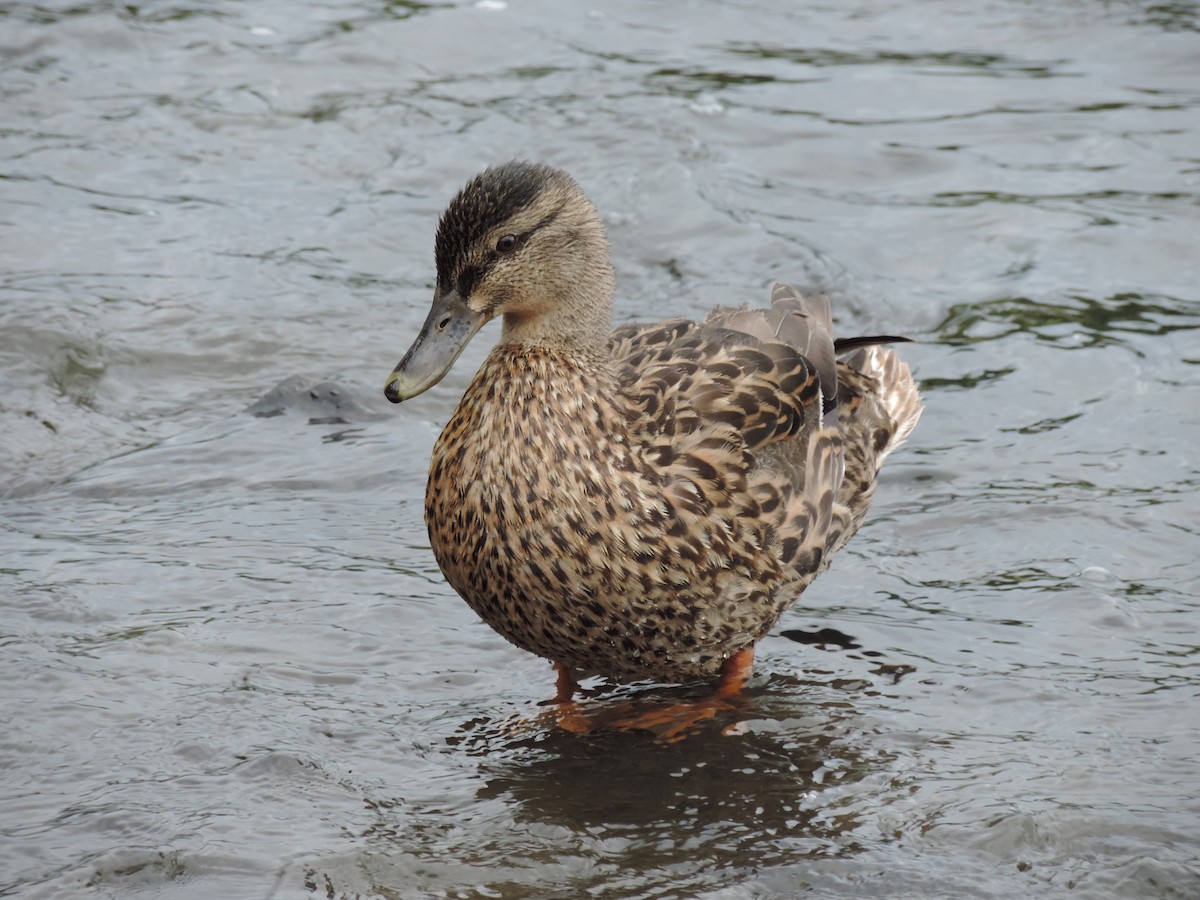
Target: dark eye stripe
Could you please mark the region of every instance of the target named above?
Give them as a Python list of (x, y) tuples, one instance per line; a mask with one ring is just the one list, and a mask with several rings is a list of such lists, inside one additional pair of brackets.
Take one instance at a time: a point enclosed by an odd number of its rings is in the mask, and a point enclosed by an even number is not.
[(524, 246), (533, 234), (552, 223), (559, 215), (565, 206), (565, 201), (562, 205), (548, 213), (531, 228), (523, 233), (515, 235), (517, 242), (514, 248), (506, 253), (502, 253), (493, 247), (481, 265), (464, 268), (458, 275), (455, 286), (461, 296), (466, 299), (475, 287), (502, 257), (513, 255)]
[(561, 212), (565, 203), (546, 215), (531, 228), (523, 233), (511, 235), (517, 240), (514, 246), (506, 252), (500, 252), (498, 248), (489, 253), (489, 269), (491, 261), (502, 255), (511, 255), (521, 249), (535, 233), (553, 222)]
[(565, 202), (557, 208), (553, 210), (544, 217), (519, 239), (522, 241), (526, 240), (535, 232), (548, 225), (556, 219), (562, 211), (566, 204)]
[(460, 296), (465, 300), (490, 266), (490, 262), (482, 267), (467, 267), (460, 273), (455, 284), (455, 288)]

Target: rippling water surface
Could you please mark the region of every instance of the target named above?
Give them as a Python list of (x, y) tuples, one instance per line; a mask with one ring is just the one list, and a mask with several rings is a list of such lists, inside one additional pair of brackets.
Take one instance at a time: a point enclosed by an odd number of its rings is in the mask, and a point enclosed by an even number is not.
[[(0, 8), (0, 785), (0, 896), (117, 898), (1168, 897), (1200, 897), (1200, 334), (1200, 12), (1194, 2), (648, 3), (184, 2), (7, 4)], [(430, 555), (420, 513), (428, 451), (489, 342), (481, 337), (442, 386), (397, 409), (382, 401), (381, 384), (424, 318), (432, 288), (432, 230), (445, 200), (480, 166), (514, 157), (540, 158), (571, 170), (606, 214), (619, 276), (618, 320), (700, 314), (712, 304), (762, 298), (775, 278), (830, 292), (844, 331), (902, 331), (922, 340), (905, 351), (923, 382), (928, 410), (911, 442), (892, 458), (867, 527), (764, 642), (736, 738), (709, 732), (667, 748), (639, 735), (572, 736), (537, 721), (553, 673), (487, 630), (445, 584)]]

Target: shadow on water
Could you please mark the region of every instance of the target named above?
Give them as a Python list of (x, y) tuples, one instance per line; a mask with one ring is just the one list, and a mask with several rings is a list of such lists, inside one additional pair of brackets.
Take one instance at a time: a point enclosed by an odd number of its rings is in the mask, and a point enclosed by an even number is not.
[[(369, 844), (353, 865), (358, 877), (369, 871), (372, 893), (402, 897), (417, 872), (423, 891), (464, 878), (464, 866), (481, 877), (478, 896), (641, 896), (687, 897), (734, 882), (761, 867), (851, 856), (863, 850), (861, 829), (897, 787), (891, 770), (896, 753), (875, 744), (855, 705), (870, 690), (870, 681), (843, 675), (818, 679), (775, 673), (752, 683), (737, 705), (676, 744), (663, 744), (645, 732), (599, 731), (581, 736), (550, 725), (545, 716), (521, 720), (481, 718), (463, 723), (445, 744), (474, 770), (475, 791), (466, 803), (480, 821), (465, 831), (451, 827), (436, 801), (428, 805), (401, 794), (364, 798), (377, 820), (362, 834)], [(690, 686), (646, 689), (596, 688), (584, 704), (676, 703), (703, 690)], [(815, 632), (788, 632), (785, 637), (861, 658), (856, 641), (830, 628)], [(332, 897), (350, 896), (336, 866), (307, 873), (310, 890)], [(538, 883), (555, 888), (544, 894), (528, 892)], [(903, 673), (878, 671), (897, 680)]]

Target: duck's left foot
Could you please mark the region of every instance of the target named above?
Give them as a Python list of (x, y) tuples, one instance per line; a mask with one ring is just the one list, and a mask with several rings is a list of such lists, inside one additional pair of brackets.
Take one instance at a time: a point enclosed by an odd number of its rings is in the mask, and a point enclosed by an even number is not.
[[(752, 672), (754, 659), (754, 645), (741, 649), (723, 663), (718, 679), (711, 694), (698, 700), (644, 711), (612, 724), (622, 730), (643, 730), (651, 732), (660, 743), (675, 743), (683, 739), (707, 721), (725, 713), (737, 711), (736, 701)], [(740, 723), (734, 723), (722, 729), (722, 734), (727, 736), (741, 733)]]
[[(693, 701), (652, 708), (631, 710), (632, 703), (602, 704), (585, 710), (572, 700), (575, 685), (566, 667), (559, 663), (555, 664), (558, 674), (558, 690), (554, 707), (548, 714), (559, 728), (577, 734), (587, 734), (599, 731), (645, 731), (651, 733), (659, 743), (670, 744), (682, 740), (707, 721), (737, 709), (736, 701), (753, 669), (754, 649), (752, 645), (739, 651), (726, 660), (711, 694)], [(726, 736), (741, 733), (741, 723), (734, 723), (721, 730)]]

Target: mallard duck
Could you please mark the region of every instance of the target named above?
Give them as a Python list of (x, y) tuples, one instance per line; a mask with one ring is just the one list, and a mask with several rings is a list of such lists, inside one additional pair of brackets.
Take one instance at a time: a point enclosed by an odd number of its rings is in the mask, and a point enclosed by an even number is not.
[(605, 228), (592, 202), (568, 174), (543, 164), (513, 161), (484, 170), (458, 191), (439, 221), (435, 245), (437, 280), (431, 311), (415, 341), (387, 380), (385, 395), (398, 404), (442, 380), (470, 339), (493, 318), (502, 318), (501, 338), (476, 374), (433, 448), (424, 509), (432, 551), (448, 582), (489, 625), (514, 644), (555, 663), (560, 701), (569, 701), (582, 675), (675, 683), (718, 675), (718, 693), (737, 692), (753, 667), (753, 648), (858, 528), (874, 494), (879, 467), (916, 425), (922, 405), (910, 371), (882, 337), (834, 339), (829, 300), (775, 284), (768, 309), (718, 308), (701, 323), (680, 318), (613, 328), (614, 275)]

